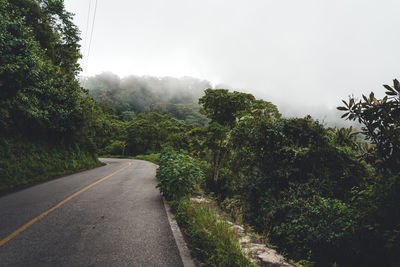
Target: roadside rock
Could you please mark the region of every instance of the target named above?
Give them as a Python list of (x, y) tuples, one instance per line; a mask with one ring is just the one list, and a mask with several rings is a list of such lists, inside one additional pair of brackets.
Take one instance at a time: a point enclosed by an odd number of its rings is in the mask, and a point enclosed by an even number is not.
[(191, 201), (195, 203), (209, 203), (209, 199), (208, 201), (207, 199), (200, 196), (198, 196), (190, 198), (190, 202)]
[(269, 248), (264, 244), (257, 240), (257, 238), (253, 238), (253, 235), (250, 233), (246, 233), (244, 227), (238, 224), (233, 223), (229, 223), (234, 231), (240, 235), (239, 241), (243, 251), (248, 254), (252, 262), (259, 266), (264, 267), (295, 267), (292, 265), (285, 261), (284, 257), (276, 252), (276, 250)]

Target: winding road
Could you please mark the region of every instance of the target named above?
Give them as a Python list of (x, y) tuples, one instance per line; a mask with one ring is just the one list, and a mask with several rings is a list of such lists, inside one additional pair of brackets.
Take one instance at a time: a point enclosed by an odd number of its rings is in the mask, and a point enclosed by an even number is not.
[(108, 165), (94, 169), (55, 179), (0, 197), (0, 266), (175, 266), (182, 266), (182, 261), (171, 230), (160, 194), (155, 187), (156, 183), (155, 173), (156, 165), (145, 161), (121, 159), (100, 159)]

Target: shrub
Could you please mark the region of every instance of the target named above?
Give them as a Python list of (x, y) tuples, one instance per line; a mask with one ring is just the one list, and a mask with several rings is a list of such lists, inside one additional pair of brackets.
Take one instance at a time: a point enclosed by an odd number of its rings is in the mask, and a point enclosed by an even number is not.
[(122, 154), (124, 147), (124, 143), (125, 142), (116, 140), (117, 141), (112, 141), (104, 150), (105, 154), (116, 155), (122, 155)]
[(290, 252), (291, 256), (297, 259), (301, 259), (307, 256), (317, 262), (319, 266), (329, 266), (339, 259), (343, 258), (344, 255), (351, 253), (351, 249), (344, 245), (349, 236), (349, 233), (353, 226), (351, 219), (355, 217), (354, 210), (340, 200), (316, 197), (312, 200), (308, 201), (297, 199), (287, 203), (280, 209), (286, 212), (284, 221), (276, 225), (271, 232), (271, 240), (280, 247), (284, 247), (286, 252)]
[(157, 175), (158, 183), (157, 187), (167, 199), (178, 199), (195, 192), (197, 187), (199, 190), (199, 184), (204, 178), (204, 174), (201, 168), (201, 164), (197, 161), (189, 156), (177, 153), (171, 149), (167, 148), (162, 151), (160, 155), (159, 162), (160, 167), (157, 170)]

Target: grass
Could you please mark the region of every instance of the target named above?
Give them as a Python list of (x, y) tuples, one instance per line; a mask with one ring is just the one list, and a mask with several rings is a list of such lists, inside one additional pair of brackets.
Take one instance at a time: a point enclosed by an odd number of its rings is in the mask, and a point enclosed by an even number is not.
[(239, 267), (254, 266), (243, 252), (239, 244), (237, 233), (232, 230), (226, 220), (217, 214), (213, 207), (206, 203), (193, 203), (189, 200), (184, 198), (180, 200), (170, 202), (172, 209), (179, 224), (182, 227), (190, 248), (197, 258), (208, 266), (237, 266)]
[(137, 159), (149, 161), (155, 164), (158, 164), (159, 155), (161, 154), (157, 153), (154, 153), (156, 154), (141, 155), (135, 156), (134, 159)]

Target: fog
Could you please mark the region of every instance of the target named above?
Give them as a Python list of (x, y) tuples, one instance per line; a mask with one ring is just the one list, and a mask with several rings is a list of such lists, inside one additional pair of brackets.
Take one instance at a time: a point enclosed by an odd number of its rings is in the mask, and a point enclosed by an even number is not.
[(203, 95), (204, 90), (212, 87), (211, 83), (207, 81), (190, 77), (174, 78), (176, 77), (162, 77), (130, 75), (122, 78), (115, 74), (109, 72), (105, 72), (97, 75), (80, 79), (83, 87), (87, 88), (94, 99), (114, 107), (119, 111), (128, 110), (132, 110), (136, 112), (148, 112), (153, 110), (153, 106), (160, 103), (177, 104), (190, 104), (197, 103), (199, 98)]
[(240, 91), (248, 92), (276, 104), (286, 116), (303, 116), (309, 114), (328, 123), (341, 123), (335, 108), (350, 95), (360, 96), (374, 90), (379, 97), (383, 83), (391, 84), (392, 79), (399, 78), (400, 66), (400, 56), (398, 28), (400, 24), (400, 0), (340, 0), (332, 1), (310, 0), (254, 0), (250, 1), (236, 0), (207, 0), (201, 1), (171, 0), (127, 1), (123, 0), (97, 1), (96, 17), (93, 22), (95, 0), (65, 0), (66, 9), (76, 14), (73, 20), (82, 31), (82, 76), (93, 76), (109, 70), (123, 78), (130, 75), (162, 77), (180, 77), (189, 76), (209, 81), (214, 86), (222, 83)]
[[(127, 110), (132, 110), (136, 112), (148, 112), (158, 110), (154, 107), (163, 104), (175, 104), (186, 105), (197, 104), (200, 97), (204, 94), (204, 90), (209, 88), (220, 89), (228, 89), (231, 91), (246, 91), (223, 83), (213, 84), (209, 81), (187, 76), (179, 78), (173, 77), (163, 77), (130, 75), (125, 77), (120, 77), (112, 72), (105, 72), (94, 76), (82, 78), (81, 83), (90, 93), (95, 100), (100, 101), (115, 108), (118, 113)], [(293, 106), (284, 101), (280, 103), (272, 103), (278, 106), (279, 111), (286, 117), (303, 117), (309, 115), (327, 126), (345, 127), (354, 126), (358, 127), (357, 123), (345, 121), (339, 117), (343, 114), (334, 107), (301, 105)], [(272, 102), (271, 100), (255, 94), (256, 97)]]

